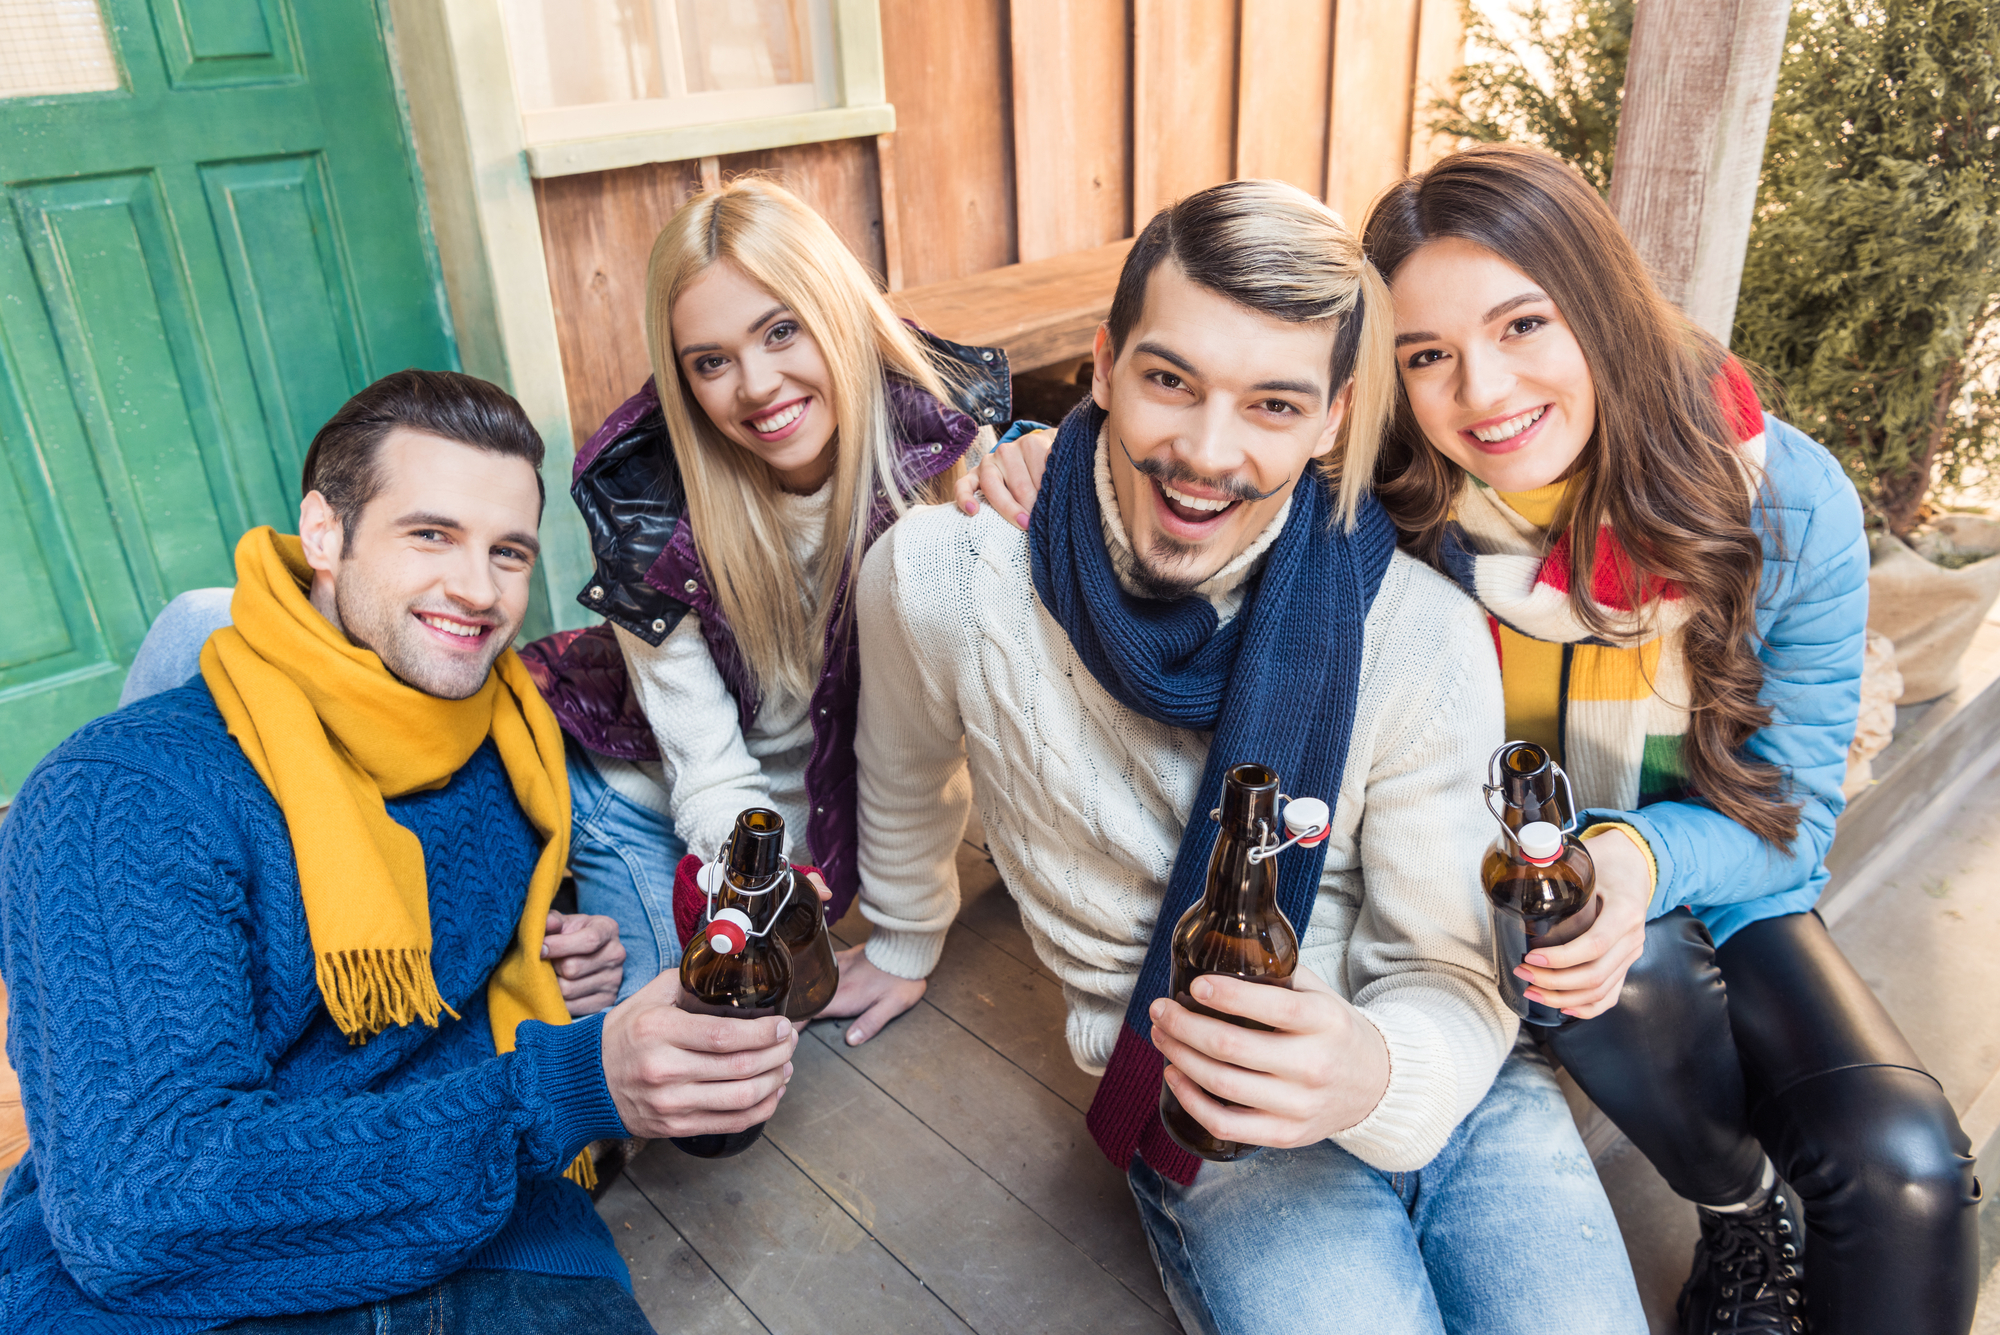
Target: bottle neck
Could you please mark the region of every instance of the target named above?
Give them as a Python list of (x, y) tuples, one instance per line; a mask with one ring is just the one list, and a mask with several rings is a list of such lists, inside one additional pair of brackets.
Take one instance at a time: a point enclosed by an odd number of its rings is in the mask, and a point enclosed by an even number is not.
[(717, 899), (717, 908), (734, 907), (745, 913), (760, 932), (775, 918), (784, 902), (788, 879), (780, 875), (787, 867), (783, 854), (785, 824), (779, 813), (762, 807), (741, 812), (732, 832), (724, 858), (724, 885)]
[(1539, 820), (1562, 827), (1567, 824), (1556, 763), (1547, 751), (1534, 743), (1514, 742), (1503, 747), (1495, 758), (1500, 774), (1499, 787), (1505, 811), (1503, 820), (1511, 830)]
[(762, 936), (770, 929), (785, 901), (788, 878), (767, 879), (769, 888), (757, 887), (760, 893), (746, 893), (732, 882), (726, 882), (714, 901), (716, 912), (729, 908), (737, 909), (749, 919), (751, 932)]
[(1266, 800), (1251, 818), (1233, 823), (1224, 821), (1211, 858), (1205, 893), (1210, 910), (1225, 917), (1260, 915), (1276, 910), (1276, 859), (1250, 860), (1251, 850), (1281, 841), (1270, 831), (1276, 803)]

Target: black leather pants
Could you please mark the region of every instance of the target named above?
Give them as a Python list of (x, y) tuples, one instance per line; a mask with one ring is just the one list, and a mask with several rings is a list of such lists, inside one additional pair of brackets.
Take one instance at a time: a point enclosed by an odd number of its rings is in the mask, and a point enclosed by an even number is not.
[(1757, 1189), (1764, 1152), (1797, 1194), (1806, 1214), (1805, 1283), (1808, 1317), (1817, 1335), (1963, 1335), (1972, 1321), (1977, 1293), (1977, 1198), (1970, 1146), (1950, 1105), (1869, 988), (1839, 951), (1816, 913), (1789, 915), (1743, 927), (1718, 951), (1701, 923), (1683, 908), (1650, 923), (1643, 957), (1630, 971), (1618, 1005), (1603, 1015), (1540, 1034), (1552, 1053), (1681, 1196), (1717, 1206), (1743, 1200)]

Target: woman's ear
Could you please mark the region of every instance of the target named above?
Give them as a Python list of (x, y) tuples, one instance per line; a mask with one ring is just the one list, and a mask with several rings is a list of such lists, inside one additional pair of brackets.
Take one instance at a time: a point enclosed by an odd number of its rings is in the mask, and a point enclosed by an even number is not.
[(301, 504), (299, 524), (299, 534), (307, 563), (315, 572), (329, 576), (335, 575), (344, 547), (344, 530), (338, 515), (318, 490), (313, 490), (306, 495)]

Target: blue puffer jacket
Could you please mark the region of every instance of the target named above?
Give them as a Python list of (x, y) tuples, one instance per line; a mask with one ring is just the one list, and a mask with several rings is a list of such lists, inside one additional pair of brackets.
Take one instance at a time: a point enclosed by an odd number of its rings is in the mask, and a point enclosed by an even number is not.
[(1650, 917), (1690, 905), (1719, 943), (1753, 921), (1812, 909), (1829, 876), (1825, 861), (1844, 802), (1841, 789), (1857, 717), (1868, 601), (1869, 556), (1858, 499), (1851, 483), (1829, 453), (1803, 433), (1767, 414), (1765, 420), (1767, 486), (1752, 519), (1763, 540), (1764, 567), (1757, 617), (1766, 682), (1760, 697), (1772, 708), (1772, 722), (1752, 736), (1746, 750), (1786, 771), (1802, 808), (1798, 832), (1789, 849), (1775, 849), (1734, 821), (1697, 801), (1660, 801), (1631, 812), (1591, 810), (1584, 821), (1623, 820), (1643, 834), (1655, 857), (1659, 875)]

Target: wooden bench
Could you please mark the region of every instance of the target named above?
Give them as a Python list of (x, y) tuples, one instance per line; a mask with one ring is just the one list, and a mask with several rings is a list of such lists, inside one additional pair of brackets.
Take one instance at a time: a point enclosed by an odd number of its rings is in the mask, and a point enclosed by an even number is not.
[(1108, 314), (1117, 279), (1133, 240), (1127, 238), (1084, 252), (1001, 267), (966, 278), (889, 293), (889, 299), (897, 311), (947, 339), (979, 346), (999, 346), (1006, 351), (1012, 371), (1016, 374), (1089, 355), (1096, 329)]

